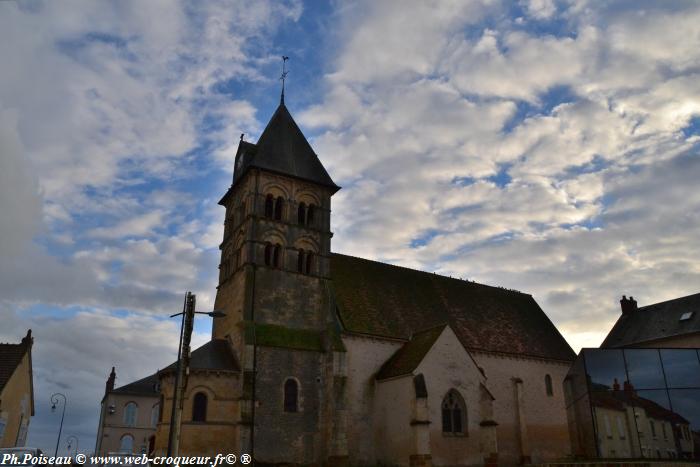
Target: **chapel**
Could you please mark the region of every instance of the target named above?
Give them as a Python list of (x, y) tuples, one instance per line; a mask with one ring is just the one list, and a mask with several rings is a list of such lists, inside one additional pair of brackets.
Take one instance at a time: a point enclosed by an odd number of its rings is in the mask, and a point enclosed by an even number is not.
[[(562, 383), (576, 355), (530, 294), (331, 252), (331, 198), (341, 188), (336, 185), (282, 101), (256, 143), (240, 140), (231, 186), (218, 203), (226, 210), (215, 307), (227, 316), (214, 320), (211, 342), (193, 351), (184, 397), (180, 454), (250, 453), (259, 465), (392, 465), (411, 466), (514, 465), (558, 459), (571, 454)], [(164, 453), (167, 447), (175, 366), (159, 371), (160, 410), (155, 439), (155, 453)]]

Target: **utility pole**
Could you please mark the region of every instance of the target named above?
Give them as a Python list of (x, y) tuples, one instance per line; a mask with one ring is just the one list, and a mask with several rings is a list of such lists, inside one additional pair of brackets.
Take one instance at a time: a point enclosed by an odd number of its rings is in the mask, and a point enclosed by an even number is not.
[(195, 311), (196, 296), (190, 292), (187, 292), (183, 308), (183, 312), (171, 316), (182, 315), (181, 329), (177, 363), (170, 424), (169, 429), (169, 437), (167, 455), (169, 457), (177, 457), (179, 450), (180, 430), (183, 405), (183, 396), (187, 381), (186, 377), (189, 372), (190, 350), (190, 344)]

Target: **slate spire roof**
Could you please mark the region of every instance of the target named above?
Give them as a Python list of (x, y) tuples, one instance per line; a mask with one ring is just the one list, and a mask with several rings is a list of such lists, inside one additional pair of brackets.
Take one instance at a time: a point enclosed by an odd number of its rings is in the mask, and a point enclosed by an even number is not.
[(256, 144), (241, 140), (236, 156), (233, 178), (233, 186), (252, 167), (258, 168), (312, 182), (328, 187), (334, 192), (340, 189), (333, 181), (289, 112), (285, 104), (281, 102), (260, 137)]

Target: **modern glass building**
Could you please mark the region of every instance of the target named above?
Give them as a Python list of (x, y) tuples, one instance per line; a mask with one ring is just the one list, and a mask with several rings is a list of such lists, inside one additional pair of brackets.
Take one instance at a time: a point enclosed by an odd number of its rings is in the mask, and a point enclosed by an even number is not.
[(583, 349), (565, 379), (564, 386), (570, 434), (574, 456), (582, 458), (631, 458), (700, 459), (700, 351), (696, 349), (672, 349), (627, 348), (623, 349)]

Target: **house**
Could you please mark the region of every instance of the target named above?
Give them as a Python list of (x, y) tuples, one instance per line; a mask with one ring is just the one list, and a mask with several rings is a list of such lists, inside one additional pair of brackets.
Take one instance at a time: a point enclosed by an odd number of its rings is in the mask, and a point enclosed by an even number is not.
[(156, 428), (160, 414), (158, 377), (154, 374), (115, 389), (116, 373), (113, 366), (106, 383), (104, 395), (102, 399), (95, 453), (101, 455), (114, 452), (139, 454), (153, 452)]
[(19, 344), (0, 343), (0, 448), (13, 447), (21, 447), (25, 445), (30, 421), (34, 413), (34, 402), (32, 360), (31, 352), (33, 344), (33, 338), (30, 329)]
[(622, 313), (600, 347), (607, 348), (632, 347), (653, 347), (657, 348), (674, 347), (700, 348), (700, 293), (641, 307), (637, 307), (637, 301), (632, 297), (623, 296), (620, 302)]

